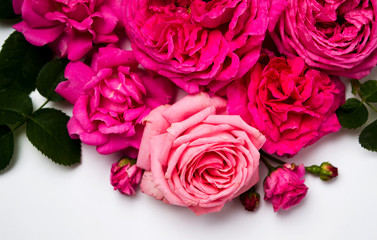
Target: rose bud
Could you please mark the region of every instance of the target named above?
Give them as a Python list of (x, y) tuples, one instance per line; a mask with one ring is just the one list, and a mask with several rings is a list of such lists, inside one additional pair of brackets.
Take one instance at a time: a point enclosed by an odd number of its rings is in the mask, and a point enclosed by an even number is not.
[(246, 193), (241, 194), (240, 199), (241, 202), (247, 211), (253, 211), (259, 206), (260, 200), (260, 194), (257, 192), (256, 192), (254, 187), (245, 192)]
[(139, 185), (142, 176), (143, 170), (136, 166), (136, 160), (124, 157), (117, 162), (112, 165), (111, 172), (111, 180), (110, 178), (111, 183), (114, 187), (114, 190), (119, 190), (122, 194), (129, 195), (135, 195), (135, 188)]
[(324, 162), (319, 166), (315, 165), (309, 166), (311, 167), (306, 167), (306, 171), (307, 171), (315, 175), (319, 176), (321, 180), (326, 181), (328, 181), (338, 176), (338, 169), (328, 162)]
[(320, 166), (321, 170), (320, 177), (321, 180), (326, 181), (330, 180), (338, 176), (338, 169), (328, 162), (323, 162)]
[(264, 200), (271, 201), (275, 212), (281, 209), (286, 210), (299, 203), (307, 194), (308, 188), (304, 183), (305, 179), (303, 179), (305, 172), (305, 167), (301, 164), (298, 166), (294, 164), (289, 164), (287, 163), (270, 173), (271, 174), (265, 178), (264, 185), (265, 195)]

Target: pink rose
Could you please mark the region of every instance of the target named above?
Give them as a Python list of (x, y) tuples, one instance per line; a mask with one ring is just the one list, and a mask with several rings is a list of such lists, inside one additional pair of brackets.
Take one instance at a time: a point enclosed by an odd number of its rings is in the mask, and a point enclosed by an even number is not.
[[(92, 49), (93, 44), (110, 43), (118, 42), (118, 37), (113, 33), (119, 18), (114, 9), (119, 8), (119, 0), (77, 0), (73, 1), (59, 0), (23, 0), (21, 9), (23, 21), (13, 26), (17, 31), (21, 32), (30, 43), (37, 46), (42, 46), (48, 44), (53, 48), (60, 57), (68, 56), (68, 59), (75, 61), (81, 58)], [(19, 9), (20, 0), (13, 0), (14, 7)]]
[(152, 109), (162, 104), (170, 103), (174, 90), (170, 81), (162, 77), (151, 74), (137, 69), (138, 64), (134, 58), (132, 52), (123, 50), (113, 47), (99, 48), (99, 53), (93, 57), (92, 68), (81, 62), (71, 62), (66, 66), (65, 76), (69, 81), (62, 82), (57, 86), (56, 91), (74, 105), (72, 118), (68, 121), (68, 131), (72, 138), (80, 138), (83, 143), (96, 146), (99, 153), (108, 154), (121, 150), (127, 149), (126, 153), (133, 157), (137, 156), (135, 150), (139, 148), (143, 130), (142, 119), (149, 114)]
[(305, 179), (303, 179), (305, 172), (305, 168), (301, 163), (298, 167), (293, 164), (284, 164), (284, 165), (271, 173), (266, 179), (264, 183), (264, 187), (265, 195), (264, 200), (271, 201), (275, 212), (281, 209), (286, 210), (299, 203), (307, 195), (308, 187), (304, 183)]
[(301, 58), (287, 59), (280, 57), (271, 57), (270, 60), (265, 54), (247, 76), (239, 80), (228, 88), (228, 114), (239, 114), (248, 123), (259, 130), (268, 138), (263, 148), (267, 153), (281, 155), (293, 155), (303, 148), (315, 142), (323, 136), (330, 133), (338, 131), (341, 127), (335, 113), (336, 109), (345, 102), (344, 86), (337, 77), (330, 78), (326, 73), (311, 69), (307, 69), (304, 62)]
[(140, 183), (142, 177), (143, 171), (135, 165), (136, 161), (125, 157), (120, 160), (112, 165), (111, 170), (111, 174), (110, 181), (115, 190), (119, 190), (122, 194), (131, 196), (136, 194), (135, 189)]
[(189, 93), (196, 93), (208, 87), (213, 93), (219, 91), (231, 81), (244, 75), (255, 63), (258, 59), (265, 32), (268, 27), (272, 29), (284, 7), (285, 0), (215, 0), (207, 2), (200, 0), (189, 1), (185, 0), (170, 1), (156, 0), (124, 0), (124, 22), (134, 50), (136, 59), (140, 62), (143, 67), (153, 70), (170, 79)]
[(278, 47), (280, 52), (290, 57), (299, 56), (303, 59), (308, 66), (317, 68), (330, 74), (359, 79), (369, 74), (372, 69), (377, 63), (377, 26), (376, 22), (377, 12), (377, 1), (361, 0), (356, 1), (352, 0), (326, 0), (322, 1), (312, 0), (306, 0), (302, 1), (294, 0), (288, 0), (288, 6), (277, 24), (276, 31), (271, 34)]
[(21, 8), (24, 1), (25, 0), (12, 0), (12, 2), (13, 8), (15, 13), (19, 15), (21, 14)]
[(189, 95), (172, 105), (164, 105), (153, 110), (144, 120), (146, 127), (142, 140), (138, 157), (137, 165), (146, 170), (142, 178), (141, 187), (143, 192), (169, 204), (188, 207), (198, 215), (221, 210), (224, 204), (245, 191), (258, 182), (259, 149), (263, 145), (265, 138), (259, 131), (249, 126), (238, 116), (225, 115), (226, 100), (216, 96), (210, 97), (205, 92), (193, 96)]

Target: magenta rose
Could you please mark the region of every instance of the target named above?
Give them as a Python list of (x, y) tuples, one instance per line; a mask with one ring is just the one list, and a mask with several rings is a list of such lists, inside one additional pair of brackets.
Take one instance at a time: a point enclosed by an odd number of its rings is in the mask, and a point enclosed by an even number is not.
[(61, 57), (67, 56), (70, 60), (74, 61), (78, 60), (91, 50), (94, 44), (109, 43), (113, 43), (118, 41), (118, 37), (114, 34), (114, 30), (118, 22), (119, 17), (115, 9), (119, 8), (120, 4), (118, 0), (77, 0), (73, 1), (55, 0), (13, 0), (14, 9), (19, 11), (22, 2), (21, 12), (23, 21), (13, 26), (17, 31), (21, 32), (30, 43), (37, 46), (42, 46), (48, 44)]
[(136, 194), (136, 188), (140, 183), (143, 174), (143, 170), (137, 167), (135, 159), (130, 159), (126, 157), (121, 159), (117, 162), (113, 164), (111, 168), (111, 172), (110, 181), (115, 190), (117, 190), (121, 193), (125, 195), (131, 196)]
[(57, 92), (69, 101), (74, 104), (73, 115), (68, 123), (68, 131), (72, 138), (80, 138), (83, 143), (96, 146), (99, 153), (108, 154), (121, 150), (132, 157), (136, 156), (135, 149), (139, 148), (143, 130), (142, 119), (149, 114), (152, 109), (162, 104), (169, 103), (174, 93), (174, 89), (170, 81), (163, 77), (148, 73), (137, 68), (138, 64), (131, 52), (112, 47), (99, 48), (99, 53), (93, 57), (92, 68), (81, 62), (71, 62), (66, 66), (65, 76), (68, 80), (59, 84), (56, 89)]
[(286, 210), (299, 203), (307, 195), (308, 187), (304, 183), (305, 179), (303, 179), (305, 172), (305, 167), (301, 163), (298, 167), (294, 164), (290, 164), (286, 163), (281, 167), (271, 173), (267, 177), (264, 182), (264, 187), (265, 195), (264, 200), (271, 201), (275, 212), (281, 209)]
[(327, 74), (316, 70), (306, 68), (304, 61), (300, 58), (288, 59), (281, 57), (271, 57), (271, 59), (264, 55), (247, 76), (237, 81), (228, 88), (228, 114), (239, 114), (248, 123), (263, 133), (267, 139), (263, 149), (270, 154), (275, 153), (279, 155), (294, 155), (301, 149), (315, 142), (323, 136), (330, 133), (338, 131), (341, 127), (335, 113), (336, 109), (345, 102), (344, 86), (338, 78), (334, 77), (330, 78)]
[(285, 0), (216, 0), (210, 1), (194, 0), (190, 1), (186, 0), (169, 1), (157, 0), (123, 0), (124, 12), (124, 21), (136, 57), (143, 67), (153, 70), (167, 77), (189, 93), (197, 93), (204, 88), (208, 88), (213, 92), (219, 91), (231, 81), (244, 75), (255, 63), (258, 59), (265, 32), (268, 27), (272, 29), (284, 7)]
[(300, 56), (308, 66), (317, 68), (330, 74), (359, 79), (369, 74), (372, 69), (377, 63), (377, 26), (376, 22), (377, 12), (377, 1), (361, 0), (356, 1), (352, 0), (340, 0), (334, 1), (326, 0), (322, 1), (312, 0), (288, 0), (288, 6), (278, 22), (275, 32), (271, 34), (281, 53), (290, 56), (288, 57)]
[(265, 138), (259, 131), (249, 126), (238, 116), (225, 115), (226, 105), (226, 100), (216, 96), (210, 97), (205, 92), (194, 96), (189, 95), (172, 105), (164, 105), (155, 109), (144, 119), (146, 126), (142, 140), (138, 157), (137, 165), (145, 170), (141, 184), (141, 188), (143, 192), (167, 203), (190, 208), (197, 215), (213, 212), (220, 211), (224, 204), (247, 190), (258, 182), (259, 149), (263, 145)]
[(24, 0), (12, 0), (13, 9), (16, 15), (17, 13), (18, 15), (21, 14), (21, 8)]

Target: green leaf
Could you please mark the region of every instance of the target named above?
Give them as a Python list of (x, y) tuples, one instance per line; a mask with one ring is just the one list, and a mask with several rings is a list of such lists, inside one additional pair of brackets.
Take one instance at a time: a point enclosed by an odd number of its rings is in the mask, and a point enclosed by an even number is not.
[(377, 152), (377, 120), (376, 120), (364, 128), (359, 137), (359, 143), (360, 143), (362, 147), (366, 148), (368, 150), (372, 151)]
[(361, 85), (360, 90), (360, 94), (363, 99), (368, 102), (377, 102), (377, 81), (375, 80), (369, 80), (367, 81)]
[(61, 82), (66, 80), (64, 77), (64, 72), (65, 68), (68, 63), (68, 59), (54, 59), (45, 65), (41, 70), (38, 75), (37, 80), (37, 89), (41, 95), (45, 97), (51, 101), (61, 101), (65, 99), (55, 92), (56, 86)]
[(29, 93), (35, 89), (36, 82), (36, 78), (40, 70), (47, 62), (50, 58), (50, 52), (47, 47), (36, 47), (27, 42), (22, 34), (18, 32), (13, 32), (5, 42), (0, 53), (0, 89), (16, 89), (24, 92)]
[(341, 125), (346, 128), (357, 128), (361, 126), (367, 121), (368, 117), (368, 111), (364, 104), (359, 100), (355, 98), (349, 98), (351, 99), (347, 99), (346, 103), (339, 108), (336, 112), (338, 118)]
[(25, 121), (27, 116), (31, 114), (33, 109), (32, 102), (31, 98), (25, 93), (12, 90), (8, 90), (0, 93), (0, 124), (13, 124)]
[(12, 19), (17, 17), (19, 16), (15, 14), (13, 9), (12, 0), (1, 0), (0, 3), (0, 19)]
[(50, 108), (43, 108), (33, 113), (27, 123), (26, 130), (26, 134), (31, 143), (40, 151), (56, 163), (67, 166), (75, 164), (80, 162), (81, 152), (81, 145), (79, 140), (75, 140), (70, 138), (67, 131), (67, 124), (69, 117), (61, 111)]
[(0, 125), (0, 170), (2, 170), (6, 168), (9, 164), (11, 160), (13, 155), (14, 143), (14, 139), (13, 134), (11, 130), (8, 126), (4, 125)]

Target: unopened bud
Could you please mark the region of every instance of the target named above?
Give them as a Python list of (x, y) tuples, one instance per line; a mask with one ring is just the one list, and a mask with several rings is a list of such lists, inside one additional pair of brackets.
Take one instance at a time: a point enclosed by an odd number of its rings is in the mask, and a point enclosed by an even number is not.
[(259, 193), (256, 192), (254, 188), (252, 188), (250, 189), (242, 194), (241, 194), (240, 198), (241, 202), (247, 211), (254, 211), (259, 205), (260, 201), (260, 197)]
[(320, 166), (321, 170), (320, 175), (320, 179), (324, 181), (327, 181), (332, 179), (338, 176), (338, 169), (328, 162), (323, 162)]
[(307, 171), (315, 175), (319, 176), (321, 180), (326, 181), (328, 181), (338, 176), (338, 169), (328, 162), (323, 162), (320, 166), (314, 165), (305, 168), (306, 170)]
[(111, 180), (110, 178), (111, 183), (114, 187), (114, 190), (119, 190), (122, 194), (129, 195), (135, 195), (135, 189), (140, 183), (143, 171), (136, 166), (136, 160), (131, 158), (123, 157), (117, 162), (112, 165), (111, 172)]

